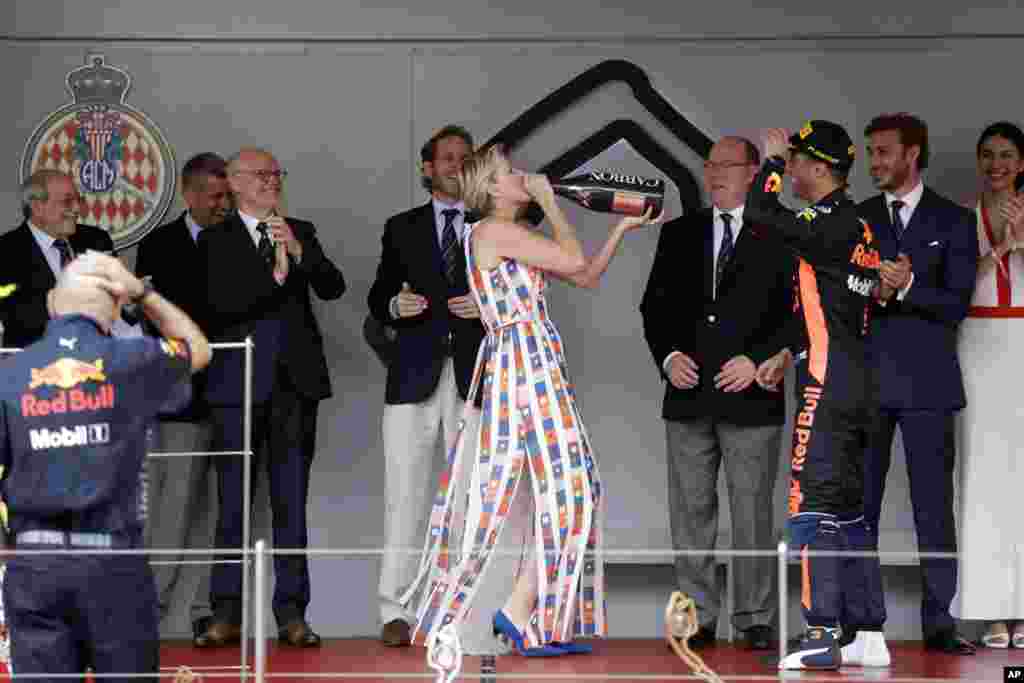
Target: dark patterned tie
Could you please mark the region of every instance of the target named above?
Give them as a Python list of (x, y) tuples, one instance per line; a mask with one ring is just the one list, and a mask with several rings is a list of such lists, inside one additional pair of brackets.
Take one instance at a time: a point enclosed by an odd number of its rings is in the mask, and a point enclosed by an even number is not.
[(53, 248), (59, 252), (60, 258), (60, 269), (62, 270), (73, 260), (74, 255), (69, 242), (65, 239), (58, 239), (53, 242)]
[(892, 223), (895, 229), (897, 239), (901, 241), (905, 228), (900, 211), (906, 204), (900, 200), (892, 200), (890, 204), (892, 211)]
[(456, 284), (458, 271), (461, 266), (461, 256), (459, 252), (459, 243), (455, 231), (454, 220), (461, 212), (457, 209), (447, 209), (441, 212), (445, 219), (445, 224), (443, 229), (441, 247), (444, 266), (444, 272), (447, 280), (450, 285)]
[(715, 296), (717, 298), (722, 278), (733, 251), (733, 235), (731, 227), (731, 222), (733, 218), (731, 214), (722, 212), (720, 216), (724, 226), (722, 242), (719, 251), (715, 267)]
[(255, 227), (260, 236), (257, 246), (258, 252), (262, 260), (273, 269), (275, 260), (274, 251), (274, 246), (269, 237), (269, 229), (266, 223), (261, 222)]

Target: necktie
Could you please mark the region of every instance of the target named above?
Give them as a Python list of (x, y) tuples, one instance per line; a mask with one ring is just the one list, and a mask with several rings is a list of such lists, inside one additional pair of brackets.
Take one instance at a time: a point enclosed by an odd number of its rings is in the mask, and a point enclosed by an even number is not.
[(732, 215), (728, 213), (722, 213), (721, 217), (724, 227), (722, 240), (715, 266), (715, 296), (717, 297), (722, 277), (730, 259), (733, 251), (733, 234), (731, 228)]
[(461, 212), (457, 209), (447, 209), (441, 212), (445, 219), (445, 223), (442, 234), (441, 249), (445, 275), (450, 285), (456, 284), (457, 273), (461, 265), (461, 260), (459, 252), (459, 244), (455, 232), (454, 220)]
[(255, 227), (260, 236), (257, 246), (258, 252), (261, 258), (268, 266), (273, 267), (275, 258), (274, 253), (274, 246), (269, 237), (269, 230), (266, 223), (261, 222)]
[(893, 200), (890, 204), (892, 211), (892, 223), (896, 232), (897, 239), (901, 239), (905, 228), (900, 211), (906, 204), (900, 200)]
[(60, 269), (62, 270), (73, 260), (74, 256), (73, 252), (69, 243), (66, 239), (58, 239), (53, 242), (53, 248), (59, 252), (60, 258)]

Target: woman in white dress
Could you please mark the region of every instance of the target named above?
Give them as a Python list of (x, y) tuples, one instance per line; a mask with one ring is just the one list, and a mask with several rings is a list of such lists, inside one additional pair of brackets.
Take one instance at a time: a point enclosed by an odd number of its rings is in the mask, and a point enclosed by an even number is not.
[(976, 211), (979, 249), (978, 276), (970, 313), (961, 328), (960, 355), (968, 398), (961, 422), (962, 445), (959, 524), (961, 556), (957, 597), (952, 612), (960, 618), (986, 622), (982, 645), (999, 648), (1024, 648), (1024, 527), (1020, 523), (1020, 493), (1024, 486), (1024, 466), (1019, 459), (1020, 427), (1024, 405), (1019, 399), (1020, 348), (1024, 343), (1024, 197), (1019, 190), (1024, 174), (1024, 132), (1013, 123), (999, 122), (986, 127), (977, 143), (977, 161), (981, 192), (971, 208)]

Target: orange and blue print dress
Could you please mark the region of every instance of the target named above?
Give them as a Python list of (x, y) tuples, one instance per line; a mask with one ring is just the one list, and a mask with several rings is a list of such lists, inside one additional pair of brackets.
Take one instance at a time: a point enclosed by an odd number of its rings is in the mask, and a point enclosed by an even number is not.
[[(575, 391), (567, 369), (561, 336), (548, 314), (544, 292), (547, 283), (543, 271), (506, 259), (490, 271), (478, 268), (471, 252), (472, 226), (464, 239), (471, 287), (487, 332), (479, 350), (467, 411), (479, 390), (482, 394), (478, 432), (465, 431), (465, 419), (448, 453), (448, 462), (433, 503), (420, 572), (402, 600), (407, 604), (418, 604), (414, 642), (424, 643), (435, 630), (451, 622), (460, 623), (466, 618), (517, 494), (532, 496), (535, 513), (533, 541), (538, 575), (538, 597), (525, 636), (531, 648), (551, 642), (607, 635), (603, 569), (601, 557), (603, 514), (601, 484), (596, 460), (576, 404)], [(457, 488), (466, 473), (471, 483), (464, 493)], [(518, 491), (520, 481), (526, 481), (531, 490)]]

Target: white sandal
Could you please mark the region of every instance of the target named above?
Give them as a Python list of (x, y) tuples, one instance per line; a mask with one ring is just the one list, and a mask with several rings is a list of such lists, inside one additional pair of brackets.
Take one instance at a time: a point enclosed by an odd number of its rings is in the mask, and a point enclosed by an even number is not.
[(1017, 627), (1014, 632), (1012, 636), (1012, 646), (1017, 649), (1024, 649), (1024, 627)]
[[(984, 633), (981, 638), (982, 645), (987, 648), (1001, 649), (1005, 649), (1009, 648), (1011, 639), (1010, 633), (1006, 630), (995, 632), (989, 630)], [(1024, 646), (1024, 633), (1020, 633), (1022, 643)], [(1016, 634), (1014, 638), (1016, 641)]]

